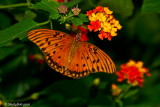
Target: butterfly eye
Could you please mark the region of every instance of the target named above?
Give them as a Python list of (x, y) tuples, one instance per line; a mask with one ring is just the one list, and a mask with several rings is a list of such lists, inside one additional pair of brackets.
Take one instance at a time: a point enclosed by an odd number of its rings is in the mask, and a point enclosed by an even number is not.
[(90, 45), (88, 45), (88, 48), (90, 48)]
[(60, 39), (62, 39), (62, 36), (60, 36)]
[(88, 50), (91, 51), (93, 49), (91, 48)]
[(66, 37), (65, 33), (63, 36), (64, 37)]

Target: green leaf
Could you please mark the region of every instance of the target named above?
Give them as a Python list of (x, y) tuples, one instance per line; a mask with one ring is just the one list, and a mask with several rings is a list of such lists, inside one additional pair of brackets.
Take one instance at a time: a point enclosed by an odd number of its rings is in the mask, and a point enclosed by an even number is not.
[(54, 13), (56, 14), (52, 14), (50, 15), (51, 19), (58, 19), (61, 15), (58, 13)]
[(85, 15), (87, 14), (82, 14), (82, 12), (79, 16), (79, 19), (83, 22), (89, 22), (89, 20), (87, 16)]
[(18, 45), (20, 46), (16, 46), (6, 47), (0, 47), (0, 60), (2, 60), (8, 56), (14, 54), (16, 54), (16, 50), (17, 50), (23, 47), (22, 45)]
[(159, 22), (160, 24), (159, 16), (156, 14), (143, 14), (139, 15), (139, 17), (136, 23), (135, 28), (137, 32), (138, 36), (137, 34), (137, 37), (141, 42), (142, 43), (149, 46), (152, 45), (159, 45), (160, 39), (160, 26)]
[(25, 12), (24, 18), (29, 18), (34, 19), (36, 17), (36, 13), (32, 12), (34, 11), (28, 10), (26, 11)]
[(112, 96), (102, 95), (97, 95), (96, 97), (92, 99), (89, 105), (89, 107), (115, 107), (114, 103), (111, 97)]
[(3, 13), (1, 11), (0, 14), (0, 26), (1, 24), (0, 29), (3, 29), (9, 27), (11, 25), (11, 21), (9, 17)]
[(127, 99), (128, 98), (136, 94), (139, 90), (140, 89), (135, 89), (130, 91), (123, 97)]
[(34, 5), (33, 6), (34, 9), (40, 9), (46, 11), (47, 11), (51, 14), (59, 13), (58, 12), (58, 8), (61, 4), (56, 1), (42, 0), (42, 1)]
[(158, 67), (160, 66), (160, 55), (158, 55), (154, 60), (152, 66), (153, 68)]
[(69, 8), (69, 7), (73, 7), (74, 6), (80, 2), (82, 1), (80, 0), (76, 0), (69, 2), (63, 4), (66, 6)]
[(3, 46), (1, 45), (7, 42), (11, 41), (16, 38), (18, 38), (23, 39), (26, 35), (27, 32), (32, 29), (36, 27), (37, 26), (39, 25), (34, 21), (31, 19), (26, 19), (24, 20), (23, 20), (20, 22), (2, 31), (0, 31), (0, 46)]
[(123, 107), (123, 102), (121, 100), (117, 99), (116, 100), (116, 101), (119, 106), (119, 107)]
[(78, 26), (83, 24), (83, 23), (80, 19), (76, 18), (72, 18), (71, 21), (75, 26)]
[(160, 13), (160, 0), (143, 0), (143, 2), (141, 10), (144, 12), (156, 12)]
[(76, 107), (78, 104), (78, 107), (83, 107), (84, 105), (85, 103), (86, 105), (87, 99), (86, 98), (80, 97), (76, 97), (68, 99), (67, 98), (66, 105), (65, 103), (66, 107)]
[(62, 94), (56, 93), (52, 94), (52, 92), (49, 97), (44, 99), (41, 99), (36, 102), (33, 102), (32, 106), (35, 107), (63, 107), (64, 106), (64, 102), (66, 102)]
[[(89, 91), (89, 87), (84, 84), (84, 82), (87, 82), (83, 80), (62, 80), (64, 81), (60, 81), (53, 84), (42, 91), (41, 93), (48, 93), (46, 94), (51, 93), (60, 93), (64, 95), (65, 97), (70, 98), (78, 96), (80, 97), (84, 97), (88, 96)], [(82, 87), (84, 88), (81, 88)]]
[(126, 18), (132, 15), (133, 14), (134, 6), (132, 2), (132, 0), (99, 0), (101, 1), (97, 4), (101, 6), (109, 7), (110, 10), (121, 15), (122, 17)]

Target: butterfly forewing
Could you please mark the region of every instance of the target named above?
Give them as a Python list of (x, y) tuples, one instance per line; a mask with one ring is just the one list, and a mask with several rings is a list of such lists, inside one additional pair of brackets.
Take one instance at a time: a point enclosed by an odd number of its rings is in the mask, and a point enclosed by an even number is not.
[(59, 31), (46, 29), (36, 29), (38, 30), (33, 30), (29, 32), (28, 33), (28, 38), (37, 45), (38, 45), (42, 52), (44, 53), (46, 61), (50, 66), (51, 68), (57, 70), (55, 71), (59, 72), (63, 73), (65, 68), (65, 63), (70, 50), (71, 44), (73, 40), (73, 38), (69, 35), (65, 33)]

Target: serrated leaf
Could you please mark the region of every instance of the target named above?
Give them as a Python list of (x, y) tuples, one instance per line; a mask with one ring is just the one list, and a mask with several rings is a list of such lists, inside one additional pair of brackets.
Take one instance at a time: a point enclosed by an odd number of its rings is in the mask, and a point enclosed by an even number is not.
[(122, 17), (126, 18), (132, 15), (133, 14), (134, 6), (132, 2), (132, 0), (99, 0), (101, 1), (97, 4), (101, 6), (109, 7), (110, 10), (121, 15)]
[(89, 20), (87, 16), (85, 15), (87, 14), (82, 14), (82, 12), (79, 16), (79, 19), (83, 22), (89, 22)]
[(136, 94), (139, 90), (140, 89), (134, 89), (136, 90), (132, 90), (127, 93), (124, 97), (125, 98), (131, 97), (132, 96)]
[(160, 0), (143, 0), (143, 2), (141, 10), (144, 12), (156, 12), (160, 13)]
[(31, 19), (26, 19), (24, 20), (23, 20), (20, 22), (4, 30), (0, 31), (0, 46), (2, 46), (2, 44), (13, 40), (13, 39), (18, 38), (23, 39), (26, 35), (27, 32), (32, 29), (36, 27), (37, 26), (39, 25), (34, 21)]
[(51, 14), (59, 13), (58, 12), (58, 8), (61, 4), (56, 1), (42, 0), (42, 1), (34, 5), (33, 6), (34, 9), (39, 9), (47, 11)]
[(76, 18), (72, 18), (71, 21), (75, 26), (78, 26), (83, 24), (83, 23), (80, 19)]
[(80, 0), (76, 0), (69, 2), (63, 4), (66, 6), (69, 8), (69, 7), (73, 7), (74, 6), (80, 2), (82, 1)]

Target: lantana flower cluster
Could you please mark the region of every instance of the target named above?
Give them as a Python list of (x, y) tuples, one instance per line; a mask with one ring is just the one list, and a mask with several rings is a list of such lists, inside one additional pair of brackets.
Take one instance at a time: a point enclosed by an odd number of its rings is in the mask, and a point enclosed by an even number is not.
[[(69, 11), (68, 10), (67, 6), (63, 5), (61, 5), (58, 7), (59, 13), (61, 13), (65, 14)], [(72, 12), (75, 16), (80, 14), (81, 11), (82, 10), (76, 7), (75, 7), (71, 9)]]
[(127, 79), (127, 82), (133, 86), (134, 86), (138, 85), (142, 87), (143, 86), (142, 84), (144, 81), (144, 74), (146, 74), (148, 76), (152, 75), (150, 74), (148, 69), (144, 67), (143, 66), (143, 62), (141, 61), (136, 62), (132, 60), (131, 60), (125, 64), (122, 64), (120, 67), (120, 71), (116, 72), (117, 77), (118, 75), (118, 80), (116, 81), (121, 82), (126, 79)]
[(99, 7), (95, 7), (97, 8), (86, 12), (88, 13), (86, 14), (88, 17), (90, 21), (90, 25), (88, 25), (88, 29), (91, 31), (97, 32), (95, 31), (100, 31), (100, 34), (98, 35), (101, 40), (103, 40), (103, 38), (108, 38), (108, 40), (111, 40), (112, 37), (117, 36), (117, 30), (119, 30), (123, 27), (119, 24), (119, 21), (114, 18), (112, 14), (114, 12), (112, 11), (111, 11), (107, 8), (109, 7), (105, 7), (97, 6)]

